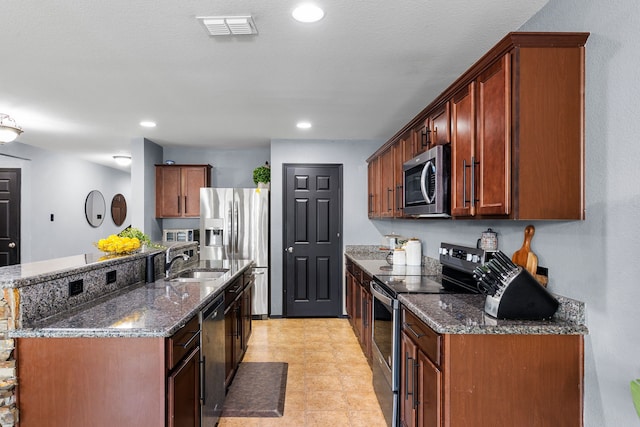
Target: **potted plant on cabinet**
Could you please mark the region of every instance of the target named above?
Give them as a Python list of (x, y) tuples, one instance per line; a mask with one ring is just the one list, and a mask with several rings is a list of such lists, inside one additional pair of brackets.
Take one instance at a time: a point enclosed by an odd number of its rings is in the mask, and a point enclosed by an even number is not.
[(270, 167), (268, 162), (265, 162), (265, 165), (262, 165), (255, 168), (253, 172), (253, 180), (256, 185), (260, 188), (269, 188), (270, 180)]

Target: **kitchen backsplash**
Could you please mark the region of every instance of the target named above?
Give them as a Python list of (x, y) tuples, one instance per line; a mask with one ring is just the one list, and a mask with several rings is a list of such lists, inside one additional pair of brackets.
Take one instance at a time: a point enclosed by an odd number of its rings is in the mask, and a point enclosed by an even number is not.
[[(384, 260), (390, 252), (387, 250), (381, 250), (381, 246), (377, 245), (345, 245), (345, 252), (357, 259), (380, 260)], [(422, 256), (422, 265), (424, 266), (424, 270), (430, 274), (441, 274), (441, 266), (439, 260), (425, 256)]]

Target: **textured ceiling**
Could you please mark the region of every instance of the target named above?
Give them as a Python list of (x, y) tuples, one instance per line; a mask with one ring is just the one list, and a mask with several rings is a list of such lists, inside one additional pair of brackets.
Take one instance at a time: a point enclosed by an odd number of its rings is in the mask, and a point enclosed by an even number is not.
[[(0, 113), (9, 113), (24, 130), (18, 141), (34, 146), (73, 153), (85, 159), (113, 166), (111, 155), (129, 152), (132, 138), (145, 137), (163, 146), (238, 148), (267, 146), (271, 138), (320, 139), (388, 139), (508, 32), (516, 30), (544, 5), (548, 0), (401, 0), (372, 1), (317, 0), (326, 13), (324, 20), (314, 24), (300, 24), (289, 15), (298, 1), (200, 0), (3, 0), (0, 17), (2, 64), (0, 68)], [(252, 14), (260, 34), (217, 39), (208, 35), (196, 16)], [(304, 119), (313, 122), (313, 128), (303, 131), (294, 127), (297, 121)], [(156, 120), (158, 127), (149, 130), (138, 126), (142, 119)]]

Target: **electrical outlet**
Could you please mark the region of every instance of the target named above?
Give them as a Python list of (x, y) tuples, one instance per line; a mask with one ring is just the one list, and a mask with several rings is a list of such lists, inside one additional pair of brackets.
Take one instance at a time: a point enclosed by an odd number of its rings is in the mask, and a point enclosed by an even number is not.
[(70, 282), (69, 283), (69, 297), (77, 295), (83, 292), (83, 279), (82, 279)]
[(116, 270), (114, 270), (106, 273), (106, 283), (108, 284), (116, 282)]

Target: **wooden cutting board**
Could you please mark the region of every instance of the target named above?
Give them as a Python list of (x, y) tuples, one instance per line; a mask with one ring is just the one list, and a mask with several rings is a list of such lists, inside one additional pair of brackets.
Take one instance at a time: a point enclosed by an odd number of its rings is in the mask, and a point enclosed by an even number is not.
[(522, 247), (512, 255), (512, 260), (514, 263), (523, 267), (535, 277), (536, 276), (538, 261), (537, 256), (531, 250), (531, 241), (535, 232), (535, 229), (533, 225), (529, 225), (525, 228), (524, 235), (524, 241)]

